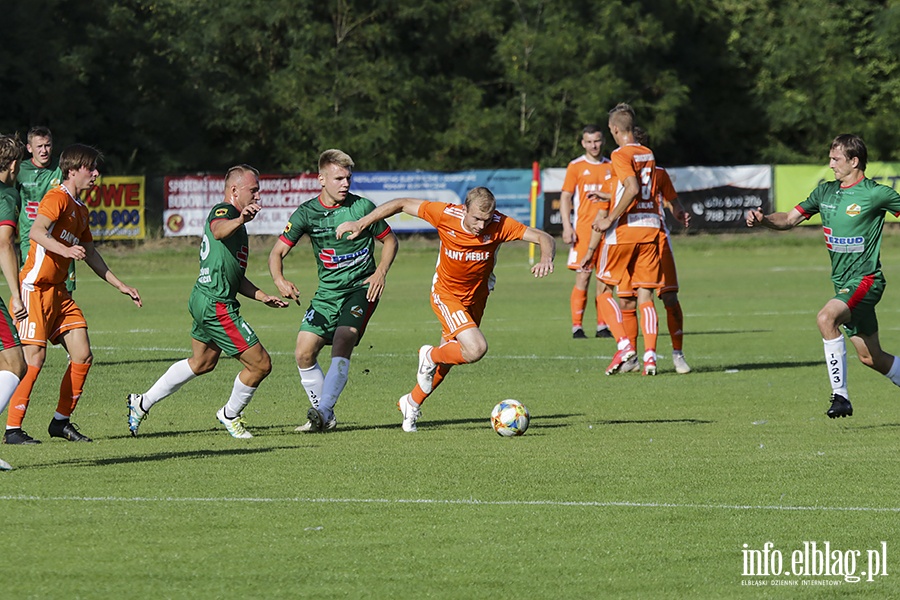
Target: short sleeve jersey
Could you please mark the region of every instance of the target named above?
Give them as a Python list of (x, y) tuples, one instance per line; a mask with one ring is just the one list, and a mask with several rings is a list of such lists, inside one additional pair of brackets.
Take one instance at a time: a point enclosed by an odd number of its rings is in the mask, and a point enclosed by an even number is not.
[(567, 167), (562, 190), (573, 194), (573, 203), (575, 215), (575, 229), (590, 227), (599, 210), (608, 209), (609, 203), (606, 199), (595, 201), (588, 198), (587, 193), (603, 191), (611, 194), (613, 178), (611, 162), (605, 158), (598, 162), (590, 159), (585, 154), (569, 163)]
[(211, 224), (222, 219), (230, 220), (239, 217), (241, 212), (237, 207), (227, 201), (214, 206), (208, 215), (205, 225), (199, 253), (199, 274), (194, 286), (194, 290), (217, 302), (230, 303), (237, 303), (237, 295), (244, 278), (249, 255), (248, 236), (246, 228), (243, 224), (228, 237), (220, 240), (215, 239), (211, 230)]
[[(49, 191), (40, 202), (37, 214), (46, 216), (52, 223), (48, 231), (53, 238), (67, 247), (93, 242), (89, 226), (89, 210), (79, 199), (71, 196), (62, 185)], [(72, 259), (64, 257), (49, 251), (35, 242), (31, 241), (26, 259), (20, 274), (20, 282), (27, 284), (59, 284), (65, 282)]]
[(310, 199), (299, 206), (292, 214), (280, 237), (281, 242), (293, 247), (304, 234), (309, 235), (316, 260), (319, 283), (317, 293), (334, 293), (345, 294), (367, 287), (366, 281), (375, 271), (377, 267), (374, 256), (374, 239), (384, 239), (392, 230), (384, 220), (377, 221), (352, 240), (345, 235), (342, 239), (336, 239), (336, 227), (342, 223), (357, 220), (372, 211), (376, 207), (372, 201), (354, 194), (348, 194), (344, 202), (337, 206), (325, 206), (321, 201), (321, 196)]
[(660, 221), (655, 158), (651, 149), (639, 144), (631, 143), (614, 150), (611, 157), (615, 180), (614, 207), (621, 202), (624, 194), (624, 181), (632, 176), (636, 178), (639, 190), (630, 207), (609, 228), (604, 239), (606, 244), (629, 244), (655, 242), (660, 229)]
[(20, 199), (20, 195), (16, 188), (8, 185), (0, 181), (0, 227), (7, 226), (16, 227), (16, 217)]
[(29, 246), (29, 235), (32, 224), (36, 216), (40, 202), (47, 192), (61, 184), (62, 175), (58, 166), (54, 168), (42, 168), (35, 165), (31, 159), (22, 163), (17, 179), (17, 185), (19, 189), (20, 203), (17, 208), (18, 216), (18, 228), (21, 250), (21, 258), (22, 262), (27, 255)]
[(495, 210), (492, 220), (477, 237), (464, 228), (463, 221), (466, 213), (463, 206), (438, 202), (421, 202), (417, 215), (436, 228), (441, 242), (433, 287), (435, 293), (448, 293), (467, 306), (488, 296), (493, 286), (493, 272), (498, 248), (503, 242), (522, 239), (527, 229), (525, 225)]
[(880, 259), (880, 249), (886, 212), (900, 214), (900, 194), (891, 188), (864, 177), (855, 184), (845, 187), (838, 181), (824, 182), (814, 189), (806, 200), (797, 205), (796, 209), (807, 219), (816, 214), (821, 214), (825, 242), (832, 262), (832, 281), (839, 286), (858, 278), (877, 273), (881, 270)]

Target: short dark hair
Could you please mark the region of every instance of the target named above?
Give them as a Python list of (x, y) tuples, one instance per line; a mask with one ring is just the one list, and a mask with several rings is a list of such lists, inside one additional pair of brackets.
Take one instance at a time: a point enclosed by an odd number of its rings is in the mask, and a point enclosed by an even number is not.
[(83, 167), (96, 168), (103, 160), (102, 152), (91, 146), (83, 144), (74, 144), (64, 149), (60, 156), (59, 167), (64, 180), (66, 179), (70, 170), (77, 170)]
[(603, 133), (603, 128), (595, 123), (588, 123), (581, 131), (581, 135), (584, 136), (585, 134), (590, 135), (596, 133), (600, 133), (600, 143), (604, 142), (606, 137)]
[(250, 165), (241, 164), (231, 167), (227, 172), (225, 178), (225, 187), (226, 193), (228, 188), (234, 181), (238, 180), (248, 172), (254, 174), (259, 179), (259, 171)]
[(21, 161), (24, 155), (25, 148), (17, 133), (8, 135), (0, 135), (0, 171), (5, 171), (13, 161)]
[(835, 137), (831, 145), (831, 150), (840, 149), (848, 159), (859, 158), (858, 168), (862, 171), (865, 171), (867, 164), (867, 148), (862, 138), (854, 134), (841, 134)]

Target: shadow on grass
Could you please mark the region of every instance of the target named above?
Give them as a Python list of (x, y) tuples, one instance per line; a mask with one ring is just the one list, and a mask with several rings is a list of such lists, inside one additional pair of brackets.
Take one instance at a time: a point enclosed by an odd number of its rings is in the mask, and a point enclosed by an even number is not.
[(861, 430), (875, 429), (888, 428), (900, 428), (900, 423), (884, 423), (876, 425), (858, 426), (860, 427), (852, 426), (847, 426), (846, 429)]
[(595, 424), (602, 425), (618, 425), (641, 424), (712, 424), (716, 422), (711, 420), (689, 419), (635, 419), (633, 420), (602, 420), (594, 422)]
[[(692, 365), (692, 373), (721, 373), (727, 370), (748, 371), (780, 369), (789, 369), (807, 367), (816, 367), (824, 365), (824, 360), (820, 361), (787, 361), (756, 363), (746, 363), (730, 365), (708, 366), (696, 366)], [(661, 375), (667, 375), (672, 374), (671, 372), (665, 371)]]
[(206, 459), (233, 456), (245, 456), (282, 450), (301, 449), (297, 446), (274, 446), (263, 448), (236, 448), (215, 450), (207, 449), (191, 451), (167, 452), (154, 453), (150, 454), (100, 458), (82, 458), (46, 463), (40, 463), (19, 468), (19, 470), (62, 467), (92, 467), (123, 464), (143, 463), (179, 459)]
[(167, 358), (143, 358), (131, 360), (106, 360), (94, 359), (93, 364), (95, 366), (110, 366), (136, 364), (159, 363), (172, 364), (185, 359), (184, 355), (180, 356)]

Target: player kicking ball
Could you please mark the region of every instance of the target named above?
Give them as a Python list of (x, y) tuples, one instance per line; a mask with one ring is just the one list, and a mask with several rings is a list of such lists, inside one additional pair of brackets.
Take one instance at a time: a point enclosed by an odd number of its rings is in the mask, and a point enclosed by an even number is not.
[(494, 286), (493, 269), (498, 248), (504, 242), (519, 240), (540, 244), (541, 259), (530, 269), (536, 278), (552, 274), (555, 243), (553, 237), (543, 231), (527, 226), (497, 211), (494, 195), (486, 187), (476, 187), (467, 192), (464, 205), (449, 204), (410, 198), (397, 199), (386, 203), (354, 222), (345, 222), (337, 227), (337, 238), (347, 234), (352, 240), (374, 223), (401, 212), (421, 218), (436, 227), (441, 241), (440, 254), (431, 291), (431, 306), (442, 326), (441, 344), (437, 347), (427, 345), (420, 347), (417, 383), (413, 389), (398, 400), (398, 407), (403, 416), (402, 430), (415, 433), (422, 403), (438, 387), (453, 366), (477, 362), (487, 353), (487, 342), (479, 327), (489, 294)]

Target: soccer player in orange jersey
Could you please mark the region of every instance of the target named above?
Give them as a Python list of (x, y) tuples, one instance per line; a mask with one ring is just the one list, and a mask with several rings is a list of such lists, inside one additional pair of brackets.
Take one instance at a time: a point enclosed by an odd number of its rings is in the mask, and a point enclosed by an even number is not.
[[(677, 373), (682, 374), (690, 373), (691, 369), (684, 357), (683, 348), (683, 330), (684, 322), (683, 313), (678, 296), (679, 286), (676, 267), (668, 228), (666, 224), (664, 210), (668, 209), (676, 220), (686, 228), (690, 225), (690, 214), (685, 211), (679, 200), (670, 176), (664, 168), (656, 166), (658, 196), (660, 213), (660, 226), (659, 245), (662, 285), (657, 292), (666, 310), (668, 328), (673, 349), (673, 364)], [(625, 331), (634, 346), (638, 333), (637, 308), (636, 297), (630, 281), (627, 277), (617, 288)], [(642, 128), (634, 126), (635, 141), (647, 147), (650, 139)], [(622, 371), (635, 370), (639, 368), (636, 359), (632, 360), (621, 368)]]
[(47, 343), (61, 344), (67, 351), (70, 361), (62, 379), (56, 412), (48, 428), (49, 435), (72, 441), (92, 441), (70, 423), (70, 417), (81, 395), (92, 357), (85, 318), (65, 287), (71, 260), (82, 260), (101, 278), (130, 298), (139, 307), (143, 304), (137, 290), (125, 284), (114, 275), (94, 246), (89, 226), (89, 212), (79, 195), (90, 189), (99, 175), (97, 165), (102, 156), (97, 149), (77, 143), (65, 149), (60, 158), (60, 168), (63, 175), (63, 182), (44, 196), (29, 234), (31, 244), (25, 263), (19, 275), (22, 298), (29, 315), (18, 323), (18, 332), (23, 344), (27, 370), (11, 401), (4, 441), (8, 443), (37, 443), (21, 427), (34, 384), (45, 361)]
[(505, 242), (519, 239), (540, 245), (541, 257), (531, 270), (535, 277), (543, 277), (552, 273), (555, 244), (553, 237), (543, 231), (527, 226), (497, 211), (495, 199), (490, 189), (478, 186), (467, 193), (464, 206), (409, 198), (401, 198), (385, 203), (358, 220), (341, 223), (335, 232), (338, 238), (348, 233), (352, 239), (370, 225), (400, 212), (419, 217), (433, 225), (437, 230), (441, 241), (440, 252), (431, 292), (432, 308), (442, 325), (442, 337), (440, 346), (423, 345), (419, 350), (419, 363), (416, 386), (398, 400), (398, 407), (403, 415), (402, 429), (407, 432), (415, 432), (421, 403), (438, 387), (453, 365), (475, 363), (487, 353), (487, 342), (479, 327), (488, 297), (494, 285), (493, 269), (498, 247)]
[[(570, 246), (567, 268), (576, 272), (576, 279), (570, 298), (573, 338), (578, 339), (586, 338), (583, 326), (583, 319), (586, 306), (591, 275), (595, 268), (599, 253), (595, 250), (592, 254), (594, 262), (582, 269), (577, 259), (586, 254), (592, 231), (591, 226), (601, 207), (611, 198), (610, 187), (612, 180), (612, 170), (610, 161), (602, 156), (603, 132), (597, 125), (589, 124), (583, 128), (581, 143), (586, 153), (568, 163), (560, 197), (560, 212), (563, 230), (563, 241)], [(600, 310), (600, 298), (608, 287), (597, 278), (595, 300), (597, 307), (597, 320), (596, 337), (608, 338), (612, 336)], [(575, 215), (574, 226), (572, 222), (573, 207)]]
[[(594, 223), (594, 231), (587, 252), (594, 251), (602, 238), (604, 242), (597, 277), (611, 287), (618, 287), (626, 277), (630, 278), (632, 285), (637, 291), (638, 308), (641, 314), (641, 327), (644, 340), (643, 375), (656, 375), (656, 345), (658, 333), (658, 318), (653, 302), (653, 291), (659, 288), (661, 280), (658, 241), (660, 220), (656, 184), (656, 163), (652, 151), (634, 140), (634, 111), (628, 104), (619, 104), (610, 111), (608, 124), (610, 131), (618, 146), (611, 156), (616, 183), (614, 198), (609, 214), (600, 213)], [(621, 311), (610, 294), (606, 293), (602, 304), (604, 315), (617, 341), (617, 351), (606, 371), (607, 376), (617, 372), (637, 353), (624, 329)], [(589, 262), (590, 257), (585, 255), (580, 262), (584, 265)]]

